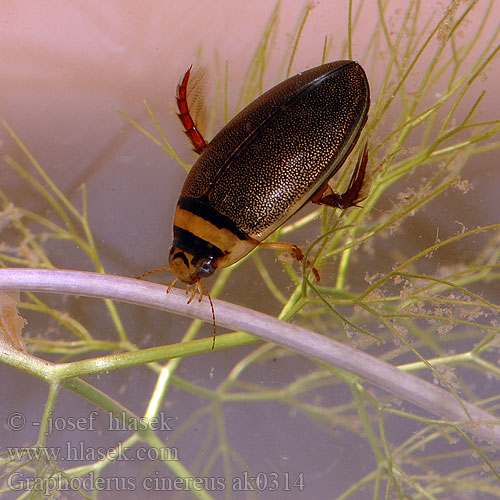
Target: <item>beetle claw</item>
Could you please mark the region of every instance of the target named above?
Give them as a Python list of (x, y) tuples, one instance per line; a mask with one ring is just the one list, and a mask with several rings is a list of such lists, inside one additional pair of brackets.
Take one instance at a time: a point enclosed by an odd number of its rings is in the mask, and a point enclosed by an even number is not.
[(322, 204), (342, 209), (343, 210), (352, 207), (362, 208), (358, 203), (364, 200), (366, 197), (360, 197), (360, 193), (363, 186), (368, 160), (368, 150), (367, 143), (366, 141), (358, 157), (356, 165), (347, 189), (345, 193), (341, 194), (333, 192), (313, 201), (318, 204)]

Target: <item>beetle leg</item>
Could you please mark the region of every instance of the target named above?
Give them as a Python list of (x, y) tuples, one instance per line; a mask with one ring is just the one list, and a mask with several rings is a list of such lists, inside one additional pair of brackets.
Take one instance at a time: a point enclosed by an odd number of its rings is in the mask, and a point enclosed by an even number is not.
[(202, 302), (203, 296), (203, 289), (201, 284), (198, 280), (198, 282), (196, 282), (195, 287), (196, 291), (199, 293), (199, 297), (198, 302)]
[(192, 66), (190, 66), (183, 77), (182, 82), (177, 85), (177, 91), (176, 98), (179, 111), (178, 116), (185, 130), (184, 131), (193, 145), (193, 150), (199, 155), (207, 145), (207, 144), (191, 116), (187, 100), (187, 87)]
[(177, 278), (175, 278), (170, 284), (167, 289), (167, 295), (173, 287), (177, 280)]
[[(286, 252), (299, 262), (303, 262), (304, 258), (304, 254), (303, 253), (298, 246), (290, 243), (280, 242), (263, 242), (259, 244), (259, 247), (262, 247)], [(311, 270), (316, 278), (316, 282), (320, 282), (320, 277), (319, 273), (316, 268), (311, 266), (309, 259), (307, 259), (306, 264)]]
[(319, 192), (317, 196), (311, 199), (312, 202), (318, 204), (323, 204), (342, 209), (346, 209), (353, 206), (359, 206), (358, 203), (363, 200), (360, 195), (365, 175), (368, 158), (368, 152), (367, 143), (365, 143), (358, 157), (357, 162), (348, 187), (345, 193), (341, 194), (335, 193), (330, 188), (330, 193), (325, 195), (324, 192)]
[[(196, 295), (197, 291), (198, 293), (198, 288), (195, 283), (195, 286), (194, 284), (193, 289), (189, 298), (187, 302), (187, 304), (190, 304), (193, 300)], [(186, 294), (187, 296), (190, 292), (190, 289), (191, 285), (188, 285), (186, 288)]]

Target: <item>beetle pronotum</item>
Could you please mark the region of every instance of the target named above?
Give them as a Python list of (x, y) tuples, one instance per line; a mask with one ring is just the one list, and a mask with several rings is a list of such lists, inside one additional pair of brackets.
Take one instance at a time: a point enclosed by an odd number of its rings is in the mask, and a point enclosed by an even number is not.
[(169, 257), (169, 264), (176, 277), (169, 287), (178, 279), (194, 288), (189, 303), (199, 291), (201, 300), (204, 287), (199, 280), (212, 275), (216, 269), (233, 265), (258, 246), (285, 251), (301, 262), (304, 254), (295, 244), (263, 241), (309, 201), (344, 209), (358, 204), (368, 158), (366, 144), (361, 151), (347, 191), (337, 195), (327, 183), (340, 168), (355, 145), (366, 122), (370, 101), (369, 85), (362, 67), (356, 62), (344, 60), (322, 65), (296, 75), (275, 86), (251, 103), (222, 128), (220, 132), (207, 144), (190, 115), (187, 102), (187, 88), (191, 67), (185, 74), (177, 90), (178, 115), (199, 157), (187, 176), (176, 207), (173, 230), (174, 238)]

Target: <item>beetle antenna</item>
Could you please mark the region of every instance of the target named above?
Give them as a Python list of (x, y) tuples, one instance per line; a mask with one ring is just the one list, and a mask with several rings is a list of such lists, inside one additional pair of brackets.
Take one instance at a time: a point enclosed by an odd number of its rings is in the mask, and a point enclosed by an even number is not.
[[(168, 271), (172, 270), (168, 267), (169, 268), (160, 268), (146, 272), (135, 278), (140, 280), (141, 279), (146, 276), (159, 272), (164, 271)], [(168, 294), (178, 279), (176, 276), (171, 283), (169, 285), (166, 293)]]
[[(213, 336), (212, 349), (213, 351), (215, 347), (216, 333), (216, 323), (214, 307), (210, 294), (207, 288), (199, 281), (195, 284), (203, 291), (204, 291), (208, 298), (211, 306), (213, 321)], [(202, 298), (202, 292), (200, 292), (200, 297), (199, 301), (201, 302)]]
[[(141, 279), (149, 275), (159, 272), (165, 271), (169, 271), (172, 270), (168, 267), (163, 267), (165, 268), (160, 268), (152, 270), (149, 271), (144, 273), (137, 277), (135, 278), (137, 279)], [(176, 280), (173, 281), (169, 288), (169, 291), (171, 287)]]

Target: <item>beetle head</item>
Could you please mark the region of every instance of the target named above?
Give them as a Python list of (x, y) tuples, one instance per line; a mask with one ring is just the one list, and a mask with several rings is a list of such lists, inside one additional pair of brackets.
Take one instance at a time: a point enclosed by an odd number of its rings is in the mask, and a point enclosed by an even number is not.
[(217, 267), (217, 263), (213, 257), (200, 257), (192, 254), (188, 251), (182, 249), (174, 244), (170, 250), (169, 263), (171, 269), (179, 280), (189, 285), (199, 282), (201, 279), (209, 277), (214, 273)]

